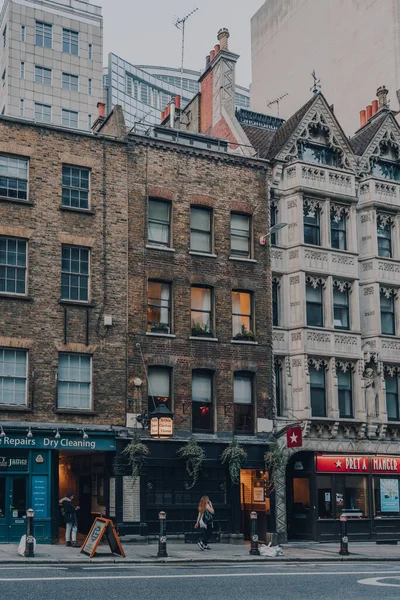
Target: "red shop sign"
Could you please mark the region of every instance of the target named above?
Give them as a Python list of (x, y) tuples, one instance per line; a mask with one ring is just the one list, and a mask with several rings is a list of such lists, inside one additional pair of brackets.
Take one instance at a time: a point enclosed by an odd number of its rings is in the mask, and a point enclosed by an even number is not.
[(373, 457), (371, 459), (372, 473), (400, 473), (400, 457), (388, 457), (384, 456), (380, 457), (379, 456)]
[(369, 473), (369, 457), (365, 456), (317, 456), (317, 463), (316, 468), (317, 472), (326, 472), (333, 473), (331, 472), (350, 473)]

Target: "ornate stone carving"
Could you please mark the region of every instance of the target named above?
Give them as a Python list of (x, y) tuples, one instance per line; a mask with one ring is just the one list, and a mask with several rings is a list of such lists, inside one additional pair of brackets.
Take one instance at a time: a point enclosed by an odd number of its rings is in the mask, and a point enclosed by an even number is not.
[(369, 213), (365, 213), (361, 215), (361, 223), (364, 223), (372, 220), (372, 216), (370, 212)]
[(280, 260), (282, 260), (283, 256), (283, 252), (278, 250), (271, 250), (271, 259)]
[(399, 429), (396, 427), (389, 427), (388, 430), (390, 437), (391, 440), (396, 441), (397, 441), (398, 437)]
[(325, 426), (323, 423), (316, 423), (315, 427), (316, 431), (316, 436), (321, 438), (324, 432)]
[(350, 437), (351, 431), (351, 426), (345, 425), (344, 424), (342, 428), (343, 432), (343, 436), (346, 440), (347, 439)]
[(295, 341), (301, 341), (302, 337), (302, 335), (301, 331), (297, 331), (299, 332), (292, 332), (291, 334), (291, 338), (292, 342)]
[(320, 260), (324, 262), (328, 262), (328, 254), (320, 251), (310, 250), (306, 249), (304, 254), (305, 258), (311, 260)]
[(300, 283), (300, 277), (299, 275), (295, 275), (297, 276), (290, 277), (290, 285), (294, 285)]
[(380, 127), (364, 153), (360, 167), (360, 174), (363, 175), (371, 174), (375, 162), (380, 159), (384, 159), (388, 157), (388, 153), (394, 156), (399, 156), (399, 134), (397, 128), (392, 120), (388, 119), (383, 126)]
[(371, 262), (367, 262), (363, 263), (363, 272), (365, 272), (369, 271), (373, 269), (373, 263)]
[(316, 358), (312, 357), (308, 359), (308, 365), (318, 371), (322, 369), (326, 369), (328, 366), (328, 362), (326, 359)]
[(387, 424), (385, 423), (381, 423), (378, 428), (378, 437), (383, 440), (386, 439)]
[(316, 342), (329, 343), (330, 339), (330, 334), (327, 334), (319, 332), (318, 332), (311, 331), (307, 332), (307, 340), (312, 342)]
[(286, 356), (284, 360), (285, 360), (285, 369), (287, 378), (291, 378), (291, 364), (290, 357)]
[(273, 334), (273, 341), (276, 342), (284, 342), (284, 334), (285, 333), (281, 332), (274, 331)]
[(394, 377), (397, 373), (397, 376), (400, 372), (400, 367), (398, 366), (392, 365), (388, 365), (386, 364), (383, 366), (384, 376), (389, 377)]
[(324, 288), (326, 284), (326, 279), (322, 277), (319, 277), (308, 275), (306, 277), (306, 283), (311, 286), (315, 289), (320, 286)]
[(320, 200), (308, 198), (306, 198), (303, 202), (303, 212), (305, 216), (312, 216), (314, 217), (316, 213), (321, 211), (323, 206), (323, 204)]
[(373, 295), (374, 291), (374, 288), (372, 287), (365, 287), (364, 290), (364, 296)]
[(350, 266), (354, 266), (355, 264), (355, 259), (352, 257), (341, 255), (333, 254), (332, 257), (332, 263), (342, 264), (345, 265)]
[(328, 429), (330, 438), (336, 438), (338, 434), (339, 425), (339, 421), (336, 421), (332, 423), (328, 426)]
[[(345, 218), (348, 219), (350, 212), (350, 207), (345, 205), (333, 203), (331, 203), (330, 206), (331, 215), (331, 219), (333, 219), (337, 224), (341, 219)], [(332, 175), (330, 172), (330, 176)]]
[(289, 253), (289, 260), (292, 260), (298, 258), (299, 254), (299, 251), (297, 250), (291, 250)]
[(379, 228), (384, 229), (391, 227), (394, 225), (395, 219), (393, 215), (384, 213), (378, 213), (377, 216), (377, 223)]
[(379, 262), (378, 265), (378, 269), (381, 271), (396, 273), (400, 273), (400, 265), (395, 263), (385, 262)]
[(389, 287), (381, 286), (380, 289), (380, 294), (382, 294), (387, 298), (393, 297), (397, 297), (398, 289)]
[(331, 184), (349, 188), (351, 187), (351, 183), (352, 181), (350, 176), (342, 173), (334, 172), (329, 172), (329, 183)]
[(400, 351), (400, 342), (392, 340), (389, 340), (383, 339), (381, 343), (382, 345), (382, 349), (392, 350), (398, 352), (396, 351)]
[(297, 208), (297, 200), (295, 199), (290, 199), (292, 200), (288, 200), (287, 207), (288, 209)]
[(293, 359), (292, 362), (292, 367), (302, 367), (303, 364), (301, 359)]
[(350, 361), (348, 361), (336, 360), (336, 369), (340, 370), (344, 373), (349, 372), (347, 371), (354, 372), (355, 370), (355, 363)]
[(343, 344), (357, 346), (357, 338), (358, 337), (354, 336), (335, 334), (335, 339), (334, 337), (335, 344)]
[(279, 288), (282, 280), (282, 278), (280, 276), (273, 276), (272, 279), (272, 284), (276, 284)]
[(352, 285), (350, 282), (336, 279), (333, 279), (333, 287), (336, 288), (342, 293), (347, 290), (348, 291), (352, 291)]
[(357, 437), (358, 439), (362, 439), (365, 438), (367, 425), (365, 422), (363, 423), (358, 424), (356, 429)]

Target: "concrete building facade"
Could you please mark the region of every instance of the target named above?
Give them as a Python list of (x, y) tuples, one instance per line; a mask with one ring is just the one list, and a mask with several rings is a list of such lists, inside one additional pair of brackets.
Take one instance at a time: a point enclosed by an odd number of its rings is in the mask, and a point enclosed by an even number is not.
[[(251, 94), (251, 109), (260, 112), (268, 112), (288, 119), (309, 96), (313, 81), (311, 74), (314, 69), (320, 81), (323, 94), (333, 101), (336, 115), (347, 135), (352, 135), (358, 127), (358, 114), (369, 102), (371, 91), (385, 83), (390, 91), (389, 97), (391, 110), (399, 111), (400, 70), (399, 57), (400, 6), (398, 0), (290, 0), (266, 0), (251, 20), (252, 75)], [(276, 111), (277, 104), (266, 105), (283, 96), (279, 102), (279, 115)]]
[(101, 8), (83, 0), (60, 0), (56, 2), (49, 0), (5, 0), (0, 18), (1, 41), (0, 64), (2, 83), (0, 90), (0, 110), (2, 114), (77, 129), (90, 130), (97, 113), (96, 104), (102, 97), (102, 68), (103, 34)]

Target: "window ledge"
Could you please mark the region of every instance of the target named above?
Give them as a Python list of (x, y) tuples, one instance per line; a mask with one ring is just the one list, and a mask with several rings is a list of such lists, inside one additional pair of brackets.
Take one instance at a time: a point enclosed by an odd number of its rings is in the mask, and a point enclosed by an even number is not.
[(209, 337), (195, 336), (191, 336), (190, 335), (189, 340), (198, 340), (208, 342), (217, 342), (220, 340), (217, 338)]
[(0, 196), (0, 202), (8, 202), (12, 203), (25, 205), (30, 206), (34, 206), (34, 202), (27, 200), (16, 199)]
[(5, 293), (1, 292), (0, 295), (0, 299), (11, 300), (23, 301), (28, 302), (33, 302), (33, 297), (31, 296), (13, 294), (9, 293)]
[(55, 411), (56, 414), (81, 414), (85, 415), (96, 416), (97, 414), (95, 411), (86, 409), (63, 408), (57, 408)]
[(256, 259), (246, 258), (237, 257), (233, 256), (229, 256), (229, 260), (241, 262), (253, 263), (257, 263), (258, 262)]
[(78, 306), (90, 308), (96, 307), (94, 302), (77, 301), (73, 300), (59, 299), (59, 304), (62, 305)]
[(150, 332), (146, 332), (146, 336), (158, 337), (171, 338), (176, 338), (176, 335), (174, 334), (160, 333)]
[(61, 205), (60, 207), (59, 205), (59, 210), (63, 212), (70, 212), (82, 214), (92, 215), (96, 214), (96, 211), (92, 209), (82, 209), (74, 207), (70, 207)]
[(176, 251), (175, 248), (160, 246), (150, 244), (146, 244), (146, 248), (149, 249), (162, 251), (169, 252), (174, 252)]
[(195, 251), (189, 251), (189, 255), (204, 257), (211, 258), (217, 258), (217, 255), (212, 253), (206, 253)]
[(239, 344), (254, 345), (258, 345), (258, 343), (257, 341), (243, 340), (231, 340), (231, 343), (234, 344)]
[(31, 412), (31, 408), (25, 405), (20, 405), (22, 406), (17, 405), (13, 405), (1, 404), (0, 407), (0, 411), (5, 412), (11, 412), (9, 411), (18, 412)]

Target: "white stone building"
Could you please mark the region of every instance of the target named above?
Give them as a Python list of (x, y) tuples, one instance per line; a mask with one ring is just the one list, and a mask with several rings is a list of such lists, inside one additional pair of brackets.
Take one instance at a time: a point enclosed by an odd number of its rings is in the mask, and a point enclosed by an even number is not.
[(89, 129), (97, 116), (97, 102), (102, 100), (102, 69), (103, 33), (101, 8), (82, 0), (5, 0), (0, 17), (0, 70), (2, 81), (0, 87), (0, 114), (80, 129)]

